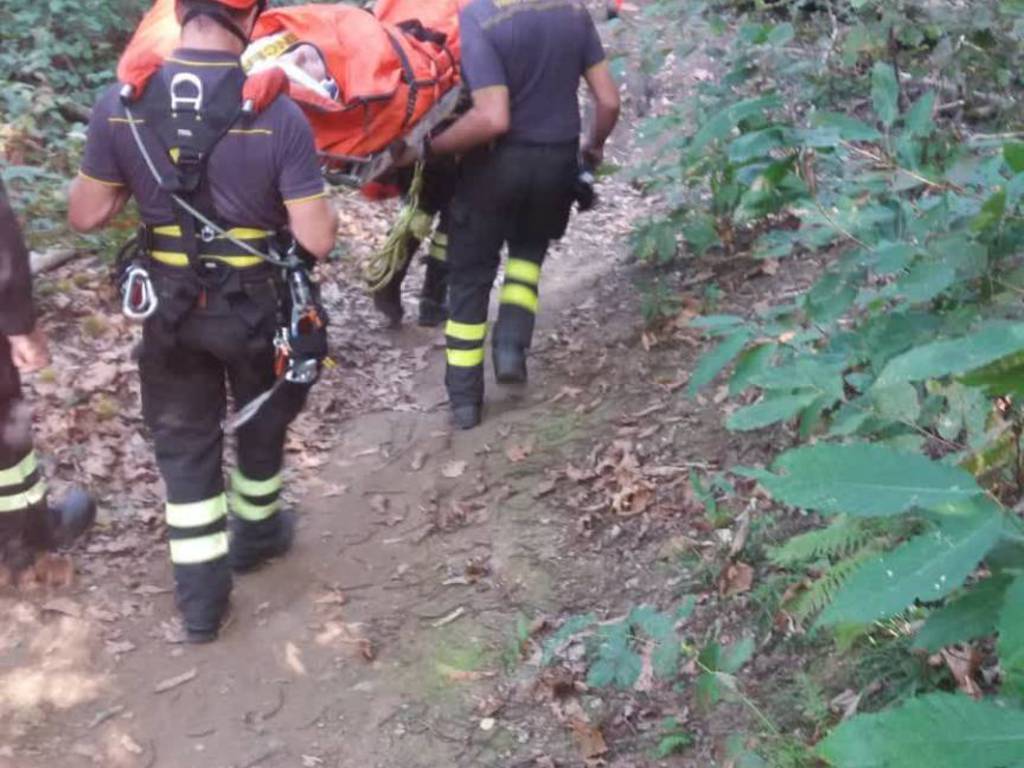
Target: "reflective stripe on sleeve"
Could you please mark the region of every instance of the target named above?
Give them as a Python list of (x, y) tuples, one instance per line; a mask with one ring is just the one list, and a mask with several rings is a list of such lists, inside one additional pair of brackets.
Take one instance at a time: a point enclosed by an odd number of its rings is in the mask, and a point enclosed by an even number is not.
[(0, 470), (0, 487), (18, 485), (31, 476), (38, 469), (38, 462), (35, 452), (32, 451), (15, 465), (9, 468)]
[(283, 477), (281, 473), (265, 480), (252, 480), (243, 475), (239, 470), (235, 469), (231, 475), (231, 487), (233, 491), (251, 497), (259, 497), (272, 495), (280, 491), (283, 486)]
[(20, 491), (14, 494), (4, 496), (0, 496), (0, 513), (8, 513), (22, 511), (37, 504), (45, 497), (47, 489), (44, 481), (41, 478), (38, 482), (26, 491)]
[(525, 286), (516, 284), (507, 284), (502, 287), (500, 298), (500, 304), (515, 305), (524, 308), (531, 312), (536, 313), (538, 306), (538, 299), (536, 293), (531, 289)]
[(469, 342), (481, 342), (486, 338), (487, 328), (487, 323), (477, 324), (468, 324), (462, 323), (452, 320), (448, 320), (445, 327), (445, 334), (457, 340)]
[(227, 532), (219, 532), (193, 538), (170, 540), (170, 554), (172, 563), (179, 565), (197, 564), (211, 561), (227, 555), (229, 547)]
[(485, 357), (484, 348), (472, 349), (474, 350), (447, 349), (447, 363), (453, 367), (470, 368), (483, 365)]
[(515, 280), (535, 286), (539, 284), (541, 272), (541, 267), (536, 263), (520, 259), (509, 259), (505, 269), (506, 276)]
[(216, 497), (195, 503), (182, 504), (166, 503), (166, 524), (175, 528), (195, 528), (212, 524), (223, 518), (227, 515), (227, 500), (223, 493)]

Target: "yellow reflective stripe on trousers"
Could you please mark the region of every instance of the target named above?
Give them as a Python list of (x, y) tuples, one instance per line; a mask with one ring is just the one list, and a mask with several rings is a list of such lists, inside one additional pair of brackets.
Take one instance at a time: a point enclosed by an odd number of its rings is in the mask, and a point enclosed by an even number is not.
[(22, 511), (39, 503), (44, 497), (47, 490), (45, 482), (41, 479), (27, 491), (25, 491), (6, 496), (0, 496), (0, 513), (6, 513)]
[(38, 467), (38, 463), (36, 455), (33, 450), (17, 464), (12, 467), (0, 470), (0, 487), (16, 485), (20, 484), (29, 477)]
[(203, 563), (227, 556), (229, 547), (227, 532), (220, 532), (193, 538), (170, 540), (170, 554), (172, 563), (176, 565), (186, 565)]
[(267, 496), (279, 492), (283, 485), (283, 475), (279, 473), (273, 477), (265, 480), (252, 480), (244, 476), (237, 468), (231, 475), (231, 487), (233, 491), (251, 497), (258, 497)]
[(487, 328), (487, 323), (477, 324), (468, 324), (462, 323), (452, 320), (448, 320), (445, 327), (445, 334), (460, 341), (475, 342), (481, 342), (486, 338)]
[(251, 502), (241, 495), (237, 493), (232, 493), (229, 498), (231, 511), (236, 517), (249, 522), (259, 522), (267, 519), (277, 512), (280, 508), (281, 504), (280, 500), (276, 500), (267, 505), (259, 505)]
[(447, 349), (447, 360), (448, 364), (454, 367), (470, 368), (483, 365), (485, 357), (484, 348), (472, 349), (474, 350)]
[(519, 259), (509, 259), (507, 263), (505, 273), (507, 277), (535, 286), (539, 284), (541, 272), (541, 267), (537, 263)]
[(176, 528), (193, 528), (212, 524), (225, 517), (227, 513), (227, 500), (223, 493), (216, 497), (199, 502), (183, 504), (166, 503), (166, 519), (167, 525)]
[(428, 253), (429, 257), (440, 262), (445, 262), (447, 258), (447, 246), (432, 241)]
[(536, 313), (538, 306), (538, 300), (537, 295), (534, 290), (525, 286), (516, 284), (507, 284), (503, 286), (500, 296), (500, 303), (503, 304), (519, 306), (532, 312)]

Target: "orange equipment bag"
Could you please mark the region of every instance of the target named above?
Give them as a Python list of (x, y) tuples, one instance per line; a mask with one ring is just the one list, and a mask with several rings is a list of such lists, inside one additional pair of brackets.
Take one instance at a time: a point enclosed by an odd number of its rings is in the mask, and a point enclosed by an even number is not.
[[(369, 12), (346, 4), (295, 6), (270, 10), (261, 15), (254, 31), (254, 43), (274, 35), (278, 38), (255, 55), (264, 59), (285, 53), (303, 43), (315, 45), (340, 92), (336, 101), (292, 81), (291, 96), (302, 107), (312, 127), (318, 150), (330, 158), (362, 158), (381, 151), (401, 137), (459, 82), (458, 60), (448, 41), (450, 36), (457, 44), (458, 10), (465, 0), (381, 0), (388, 19), (384, 21)], [(157, 54), (163, 59), (176, 47), (180, 30), (174, 15), (174, 0), (158, 0), (140, 24), (119, 63), (118, 74), (122, 82), (130, 82), (126, 75)]]

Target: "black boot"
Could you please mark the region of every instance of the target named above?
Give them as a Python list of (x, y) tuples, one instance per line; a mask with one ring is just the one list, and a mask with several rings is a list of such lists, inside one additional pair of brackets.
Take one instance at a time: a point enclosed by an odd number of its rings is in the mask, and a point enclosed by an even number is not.
[(520, 346), (508, 344), (496, 344), (493, 351), (493, 359), (496, 379), (501, 384), (524, 384), (527, 380), (527, 372), (525, 350)]
[(388, 327), (392, 329), (400, 328), (404, 314), (401, 299), (401, 281), (394, 281), (372, 294), (374, 306), (388, 321)]
[(452, 420), (455, 426), (462, 430), (468, 430), (474, 428), (480, 424), (482, 419), (482, 408), (478, 405), (470, 404), (470, 405), (452, 406)]
[(96, 517), (96, 501), (83, 489), (74, 486), (59, 502), (49, 504), (50, 523), (54, 542), (58, 547), (65, 547), (69, 546), (92, 526)]
[(440, 303), (429, 297), (420, 297), (419, 306), (418, 324), (423, 327), (437, 327), (443, 324), (447, 320), (448, 314), (447, 309), (444, 304)]
[(448, 317), (448, 309), (446, 305), (447, 285), (447, 268), (446, 264), (428, 256), (426, 263), (426, 267), (419, 305), (419, 313), (418, 322), (421, 327), (437, 327), (446, 321)]
[(283, 556), (291, 549), (294, 538), (295, 519), (292, 510), (280, 510), (269, 519), (261, 522), (249, 522), (233, 517), (229, 520), (230, 544), (229, 561), (233, 570), (237, 573), (246, 573), (261, 567), (270, 559)]

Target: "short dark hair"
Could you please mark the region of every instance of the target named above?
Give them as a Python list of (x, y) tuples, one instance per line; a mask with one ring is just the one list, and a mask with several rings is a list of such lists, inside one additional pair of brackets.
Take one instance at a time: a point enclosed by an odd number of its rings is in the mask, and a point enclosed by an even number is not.
[[(215, 6), (219, 12), (223, 13), (236, 23), (240, 24), (247, 19), (251, 9), (240, 10), (224, 5), (215, 2), (215, 0), (176, 0), (180, 9), (182, 19), (194, 10), (206, 6)], [(195, 18), (205, 21), (210, 21), (205, 16), (199, 16)]]

